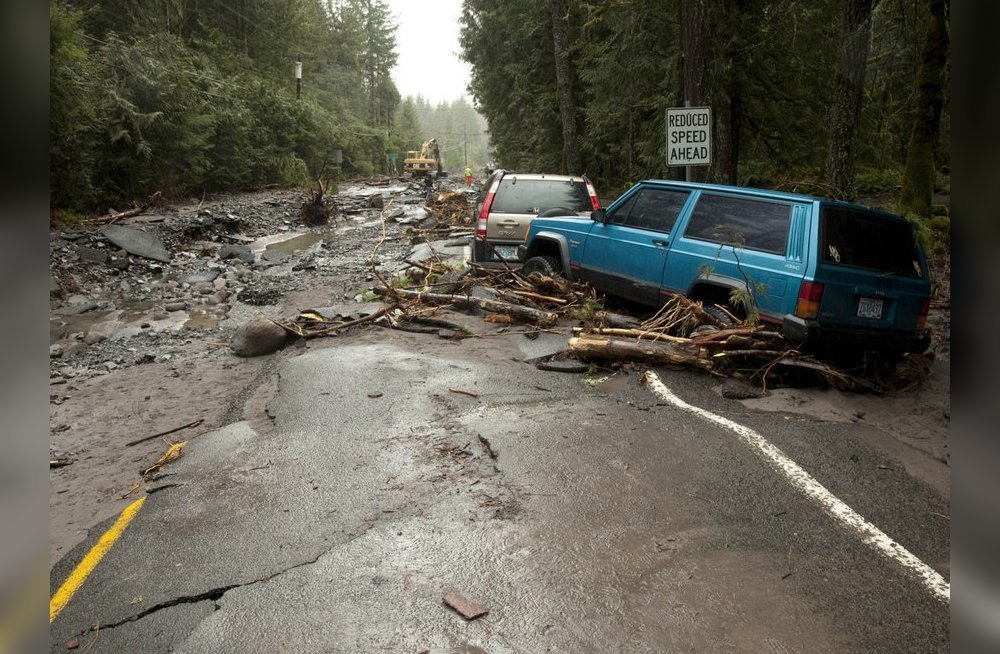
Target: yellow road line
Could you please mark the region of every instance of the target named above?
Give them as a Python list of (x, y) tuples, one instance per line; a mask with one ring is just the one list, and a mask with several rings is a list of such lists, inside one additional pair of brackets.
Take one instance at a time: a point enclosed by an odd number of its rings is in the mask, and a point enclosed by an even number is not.
[(146, 498), (142, 497), (137, 500), (124, 509), (116, 521), (107, 532), (106, 531), (67, 578), (50, 600), (50, 625), (65, 607), (100, 561), (118, 539), (138, 512)]

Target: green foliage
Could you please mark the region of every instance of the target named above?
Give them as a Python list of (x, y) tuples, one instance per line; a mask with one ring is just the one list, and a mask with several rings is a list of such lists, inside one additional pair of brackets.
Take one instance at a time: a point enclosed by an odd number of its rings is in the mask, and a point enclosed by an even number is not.
[[(384, 0), (244, 0), (234, 3), (168, 3), (162, 6), (123, 0), (99, 0), (83, 12), (59, 1), (50, 6), (50, 59), (52, 207), (79, 211), (117, 205), (160, 191), (166, 197), (220, 190), (299, 184), (337, 172), (366, 174), (387, 169), (388, 130), (400, 98), (388, 74), (396, 59), (394, 30)], [(304, 67), (302, 96), (297, 100), (292, 76), (294, 59), (301, 55)], [(344, 152), (344, 167), (335, 172), (329, 159), (336, 148)]]
[(408, 275), (404, 274), (393, 277), (391, 284), (393, 288), (404, 289), (412, 287), (416, 282)]
[(930, 258), (935, 259), (946, 258), (950, 256), (950, 218), (946, 215), (936, 215), (929, 218), (912, 214), (906, 217), (915, 225), (918, 238)]
[(586, 321), (592, 320), (597, 312), (603, 310), (603, 304), (595, 298), (589, 297), (585, 297), (580, 306), (568, 312), (569, 317), (575, 320)]
[(81, 226), (85, 220), (86, 216), (80, 213), (63, 209), (54, 209), (50, 215), (50, 229), (59, 229), (68, 230), (75, 229)]
[[(472, 65), (470, 87), (479, 109), (488, 122), (497, 165), (515, 170), (556, 172), (562, 169), (562, 139), (559, 125), (549, 3), (532, 0), (512, 0), (503, 4), (484, 0), (467, 0), (463, 4), (462, 27), (460, 37), (464, 58)], [(446, 131), (461, 131), (461, 126), (446, 126)]]
[(859, 193), (877, 193), (896, 192), (900, 188), (902, 181), (902, 175), (900, 170), (896, 168), (884, 169), (886, 168), (865, 168), (857, 171), (856, 182), (856, 188)]
[(96, 126), (96, 108), (88, 99), (95, 90), (94, 66), (80, 30), (84, 15), (60, 3), (52, 3), (50, 7), (50, 87), (49, 113), (51, 127), (50, 140), (51, 206), (77, 210), (86, 208), (93, 200), (96, 193), (93, 183), (96, 144), (98, 136)]
[[(829, 136), (828, 110), (834, 101), (834, 77), (842, 44), (841, 25), (842, 4), (833, 0), (744, 0), (734, 3), (711, 0), (704, 2), (708, 43), (705, 103), (713, 108), (715, 151), (710, 180), (729, 181), (720, 156), (728, 138), (737, 158), (735, 183), (805, 189), (826, 196), (831, 192), (815, 182), (824, 178)], [(567, 1), (568, 58), (579, 112), (577, 124), (584, 167), (603, 193), (625, 188), (637, 180), (652, 177), (682, 178), (684, 170), (665, 166), (664, 108), (683, 106), (681, 0), (641, 4), (633, 0)], [(558, 104), (556, 97), (551, 22), (548, 2), (467, 0), (463, 4), (461, 47), (472, 68), (470, 88), (476, 107), (487, 121), (500, 166), (558, 172), (562, 163)], [(927, 3), (882, 3), (874, 3), (871, 45), (855, 160), (863, 191), (876, 192), (899, 185), (911, 127), (918, 106), (915, 73), (921, 66), (921, 47), (929, 20)], [(933, 159), (939, 167), (947, 164), (948, 118), (947, 103)]]
[[(760, 317), (757, 297), (766, 292), (767, 287), (765, 283), (755, 282), (743, 266), (740, 258), (745, 241), (745, 235), (728, 224), (719, 224), (713, 233), (722, 243), (731, 246), (737, 269), (743, 278), (744, 286), (730, 289), (728, 298), (729, 306), (742, 311), (744, 325), (752, 327), (759, 323)], [(702, 276), (706, 276), (711, 273), (714, 267), (704, 263), (699, 266), (699, 270)], [(717, 260), (724, 252), (721, 244), (716, 255)]]

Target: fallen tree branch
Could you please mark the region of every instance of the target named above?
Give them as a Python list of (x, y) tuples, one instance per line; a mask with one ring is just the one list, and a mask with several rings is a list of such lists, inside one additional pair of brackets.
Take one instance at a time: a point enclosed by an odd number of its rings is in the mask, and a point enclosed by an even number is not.
[[(415, 299), (419, 301), (440, 304), (451, 304), (458, 306), (473, 307), (496, 313), (501, 313), (514, 316), (530, 322), (545, 326), (555, 324), (558, 320), (558, 315), (553, 312), (539, 310), (491, 299), (467, 296), (414, 291), (403, 289), (392, 289), (393, 294), (399, 297)], [(383, 295), (389, 291), (376, 288), (372, 290), (378, 295)]]
[(324, 335), (358, 325), (374, 321), (378, 319), (396, 306), (391, 306), (386, 306), (366, 316), (353, 320), (329, 326), (321, 329), (309, 330), (304, 330), (297, 325), (291, 325), (283, 323), (276, 323), (287, 330), (301, 337), (308, 338)]
[(682, 344), (693, 344), (692, 339), (664, 334), (658, 332), (639, 329), (616, 328), (612, 327), (587, 329), (582, 327), (574, 327), (573, 332), (579, 334), (591, 334), (607, 336), (615, 336), (625, 338), (634, 338), (638, 340), (651, 341), (659, 341), (659, 340)]
[(142, 214), (150, 207), (159, 203), (161, 194), (158, 190), (150, 196), (145, 203), (128, 210), (112, 214), (105, 219), (105, 224), (112, 224), (122, 219)]
[(711, 372), (713, 365), (707, 357), (704, 349), (694, 345), (666, 342), (643, 341), (639, 342), (585, 335), (569, 339), (569, 347), (579, 358), (620, 359), (660, 364), (678, 365)]
[(138, 439), (132, 441), (125, 444), (127, 447), (136, 445), (160, 437), (175, 433), (184, 429), (196, 427), (204, 421), (203, 417), (199, 419), (184, 425), (165, 431)]

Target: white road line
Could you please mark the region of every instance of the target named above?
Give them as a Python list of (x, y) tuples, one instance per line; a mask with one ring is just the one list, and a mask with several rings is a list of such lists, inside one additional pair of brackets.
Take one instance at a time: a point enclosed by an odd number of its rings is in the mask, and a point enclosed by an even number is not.
[(833, 517), (860, 534), (862, 540), (890, 559), (897, 562), (912, 573), (940, 600), (950, 604), (950, 584), (939, 574), (835, 496), (798, 465), (762, 436), (753, 430), (730, 420), (684, 402), (662, 383), (655, 373), (647, 370), (642, 379), (656, 396), (678, 408), (694, 413), (709, 421), (733, 431), (747, 444), (786, 477), (791, 484), (816, 501)]

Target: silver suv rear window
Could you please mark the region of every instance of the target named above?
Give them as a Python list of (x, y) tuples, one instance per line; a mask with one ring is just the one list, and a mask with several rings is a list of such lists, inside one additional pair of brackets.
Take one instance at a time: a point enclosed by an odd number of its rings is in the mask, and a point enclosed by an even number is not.
[(503, 178), (497, 191), (490, 212), (507, 213), (534, 214), (555, 208), (565, 208), (575, 212), (591, 210), (591, 205), (585, 184), (581, 181), (522, 179), (513, 174)]

